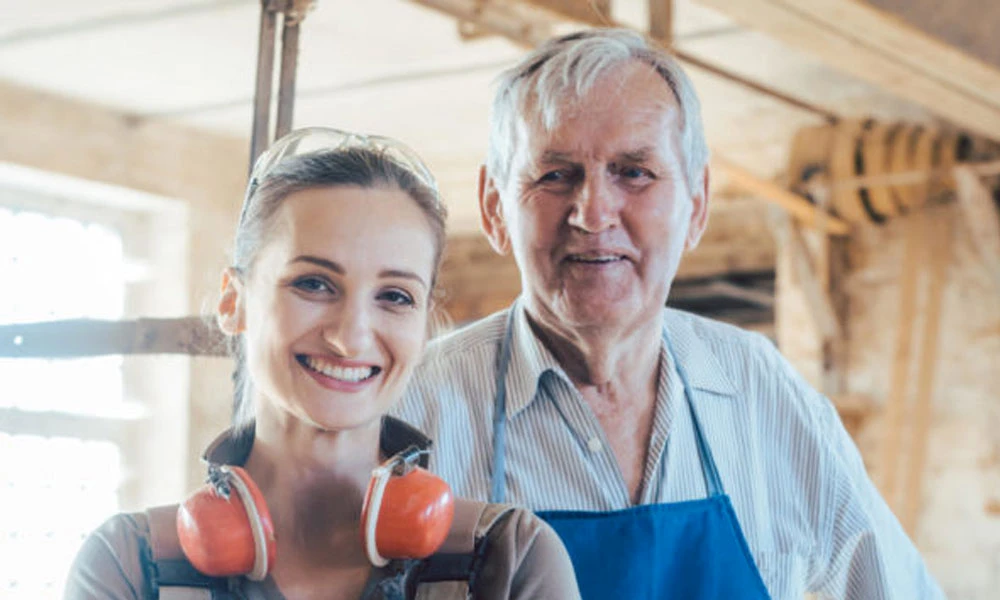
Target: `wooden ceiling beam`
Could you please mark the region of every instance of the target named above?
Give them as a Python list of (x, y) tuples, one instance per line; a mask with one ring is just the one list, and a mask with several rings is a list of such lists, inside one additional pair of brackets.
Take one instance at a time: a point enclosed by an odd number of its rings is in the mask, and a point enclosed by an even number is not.
[(648, 0), (649, 26), (649, 33), (652, 38), (655, 39), (665, 46), (669, 47), (673, 45), (673, 0)]
[(890, 15), (855, 0), (699, 0), (701, 4), (719, 11), (742, 25), (769, 35), (797, 50), (811, 54), (831, 67), (852, 75), (927, 109), (960, 127), (995, 140), (1000, 140), (1000, 71), (926, 34)]

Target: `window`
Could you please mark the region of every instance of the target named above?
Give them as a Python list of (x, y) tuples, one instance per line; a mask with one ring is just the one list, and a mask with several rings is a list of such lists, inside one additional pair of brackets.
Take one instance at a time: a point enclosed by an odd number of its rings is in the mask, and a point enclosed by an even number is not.
[[(97, 356), (71, 359), (0, 358), (0, 565), (0, 598), (12, 600), (61, 597), (67, 570), (86, 535), (114, 513), (177, 498), (183, 492), (187, 407), (187, 358)], [(81, 318), (115, 320), (158, 312), (176, 316), (184, 313), (186, 285), (183, 263), (187, 246), (155, 243), (185, 230), (182, 216), (157, 202), (121, 201), (132, 193), (78, 181), (58, 192), (4, 179), (0, 168), (0, 325)], [(155, 456), (139, 442), (150, 438), (162, 443), (164, 452)], [(149, 497), (147, 489), (155, 489), (160, 496)], [(155, 482), (143, 473), (157, 473)], [(2, 342), (18, 345), (18, 338)], [(155, 391), (146, 382), (156, 381)]]

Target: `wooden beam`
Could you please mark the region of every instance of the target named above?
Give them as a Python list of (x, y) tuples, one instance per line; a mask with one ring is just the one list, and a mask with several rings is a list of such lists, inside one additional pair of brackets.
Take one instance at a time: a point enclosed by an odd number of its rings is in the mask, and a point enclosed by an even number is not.
[(608, 25), (612, 21), (610, 0), (520, 0), (524, 3), (550, 12), (566, 19), (596, 26)]
[(916, 403), (909, 460), (906, 476), (900, 520), (907, 532), (913, 537), (922, 504), (923, 483), (930, 425), (933, 412), (934, 383), (938, 365), (939, 335), (944, 292), (947, 282), (947, 268), (951, 259), (952, 226), (950, 215), (939, 212), (934, 221), (930, 237), (934, 250), (927, 253), (931, 262), (927, 306), (924, 312), (925, 324), (918, 362), (916, 389)]
[(990, 191), (970, 167), (955, 167), (953, 174), (957, 187), (957, 203), (973, 246), (975, 247), (984, 266), (989, 272), (999, 294), (1000, 292), (1000, 213)]
[(783, 243), (787, 244), (794, 275), (804, 293), (814, 321), (822, 339), (836, 339), (842, 337), (842, 326), (828, 294), (824, 292), (824, 287), (817, 274), (816, 269), (811, 258), (811, 253), (802, 232), (794, 222), (789, 222), (787, 227), (783, 227)]
[(109, 321), (82, 319), (6, 325), (0, 326), (0, 357), (27, 358), (72, 358), (88, 356), (140, 354), (175, 354), (224, 356), (228, 353), (225, 336), (210, 321), (198, 316), (169, 319), (148, 319)]
[[(507, 38), (525, 48), (534, 48), (551, 37), (550, 24), (527, 18), (511, 10), (509, 6), (477, 2), (473, 0), (410, 0), (416, 3), (438, 10), (457, 18), (460, 22), (470, 22), (475, 36), (488, 31)], [(713, 75), (770, 97), (786, 104), (820, 116), (830, 123), (838, 122), (839, 117), (830, 111), (745, 77), (692, 55), (675, 47), (670, 50), (679, 60)], [(608, 19), (597, 22), (591, 17), (581, 22), (586, 24), (630, 28), (628, 25)]]
[(532, 48), (539, 45), (551, 37), (551, 30), (548, 24), (534, 20), (527, 20), (506, 6), (491, 2), (474, 2), (467, 0), (410, 0), (416, 3), (452, 16), (462, 22), (471, 23), (477, 31), (487, 31), (504, 37), (523, 47)]
[(743, 25), (770, 35), (795, 49), (810, 53), (829, 65), (873, 84), (927, 109), (964, 128), (995, 140), (1000, 140), (1000, 72), (924, 34), (890, 15), (853, 0), (700, 0), (703, 4), (719, 11)]
[(649, 26), (649, 36), (668, 47), (673, 46), (673, 0), (648, 0)]
[(922, 254), (923, 240), (926, 234), (928, 216), (926, 211), (921, 211), (904, 222), (903, 260), (900, 277), (896, 340), (889, 383), (888, 397), (885, 408), (884, 427), (880, 448), (879, 467), (881, 490), (890, 507), (898, 508), (897, 495), (898, 467), (901, 452), (903, 423), (908, 388), (912, 343), (916, 317), (917, 286)]
[(851, 230), (850, 225), (837, 217), (827, 214), (820, 210), (806, 198), (794, 193), (775, 183), (756, 176), (747, 170), (725, 159), (717, 154), (713, 154), (712, 165), (721, 169), (733, 184), (741, 188), (750, 194), (780, 206), (795, 218), (810, 227), (822, 227), (827, 233), (837, 235), (848, 235)]

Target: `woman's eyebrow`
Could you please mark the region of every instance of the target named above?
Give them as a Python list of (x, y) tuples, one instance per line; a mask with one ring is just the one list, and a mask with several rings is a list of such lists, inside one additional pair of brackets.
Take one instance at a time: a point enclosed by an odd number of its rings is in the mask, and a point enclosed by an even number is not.
[(417, 282), (426, 288), (427, 284), (422, 277), (411, 271), (396, 269), (384, 269), (378, 273), (380, 278), (402, 278), (412, 280)]
[(342, 275), (345, 273), (345, 269), (339, 263), (322, 258), (310, 255), (300, 255), (291, 260), (290, 263), (295, 263), (302, 262), (316, 265)]

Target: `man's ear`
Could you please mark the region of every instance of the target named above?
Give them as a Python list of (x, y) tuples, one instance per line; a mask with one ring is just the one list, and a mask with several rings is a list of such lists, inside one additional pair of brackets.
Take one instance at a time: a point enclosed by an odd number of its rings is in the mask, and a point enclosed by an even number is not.
[(489, 175), (485, 165), (481, 165), (479, 173), (478, 188), (479, 203), (481, 215), (481, 225), (492, 247), (497, 253), (504, 256), (510, 252), (510, 243), (508, 230), (503, 214), (499, 191), (494, 178)]
[(707, 226), (709, 209), (709, 166), (706, 164), (703, 175), (703, 183), (700, 188), (692, 191), (692, 202), (693, 208), (691, 218), (689, 225), (687, 238), (685, 241), (685, 250), (690, 251), (696, 248)]
[(245, 287), (236, 270), (229, 266), (223, 272), (220, 298), (217, 308), (217, 322), (221, 331), (228, 335), (233, 336), (243, 332), (245, 328), (245, 316), (243, 299)]

